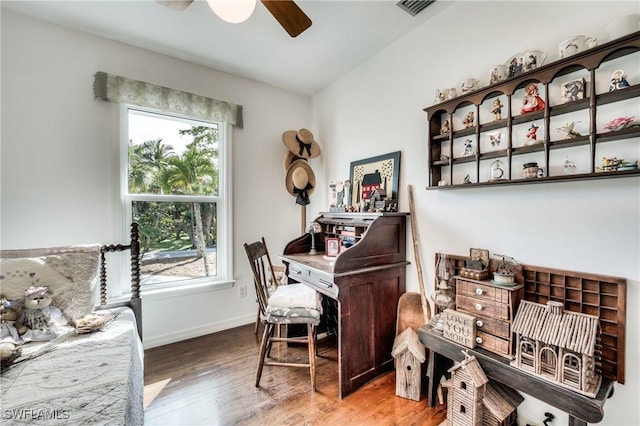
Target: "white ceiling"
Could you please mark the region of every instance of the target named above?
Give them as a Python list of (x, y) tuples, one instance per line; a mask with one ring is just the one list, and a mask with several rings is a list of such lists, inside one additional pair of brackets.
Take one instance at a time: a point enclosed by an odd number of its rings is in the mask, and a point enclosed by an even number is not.
[(14, 1), (2, 0), (2, 7), (66, 27), (87, 32), (189, 61), (307, 95), (316, 93), (390, 44), (434, 16), (452, 2), (439, 0), (414, 17), (399, 8), (394, 0), (296, 0), (298, 4), (313, 22), (312, 26), (296, 38), (291, 38), (259, 1), (253, 15), (244, 23), (228, 24), (212, 13), (205, 1), (197, 0), (183, 11), (172, 10), (152, 0), (132, 0)]

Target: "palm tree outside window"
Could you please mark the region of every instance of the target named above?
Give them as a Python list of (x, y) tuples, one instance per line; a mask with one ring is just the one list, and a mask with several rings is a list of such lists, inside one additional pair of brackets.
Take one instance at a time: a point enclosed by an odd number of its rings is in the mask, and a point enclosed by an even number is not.
[(140, 223), (142, 256), (141, 263), (142, 285), (155, 287), (181, 285), (199, 280), (215, 281), (224, 280), (228, 273), (229, 255), (226, 251), (228, 235), (224, 227), (229, 203), (225, 188), (226, 152), (225, 123), (205, 122), (126, 106), (126, 116), (128, 131), (126, 171), (127, 181), (124, 198), (129, 218)]

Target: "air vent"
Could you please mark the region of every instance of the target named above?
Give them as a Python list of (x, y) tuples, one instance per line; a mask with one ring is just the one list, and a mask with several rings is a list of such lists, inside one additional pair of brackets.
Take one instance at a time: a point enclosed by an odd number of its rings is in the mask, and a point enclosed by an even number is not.
[(436, 0), (402, 0), (398, 2), (397, 1), (396, 5), (409, 14), (415, 16), (435, 1)]

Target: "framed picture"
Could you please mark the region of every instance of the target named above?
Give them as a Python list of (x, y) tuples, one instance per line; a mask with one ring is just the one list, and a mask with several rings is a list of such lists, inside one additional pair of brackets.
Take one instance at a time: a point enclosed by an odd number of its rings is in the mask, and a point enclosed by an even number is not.
[(325, 240), (326, 256), (331, 257), (336, 257), (340, 252), (340, 239), (338, 238), (325, 238)]
[(565, 103), (572, 102), (577, 100), (584, 99), (585, 81), (584, 77), (579, 79), (571, 80), (562, 84), (561, 89), (562, 102)]
[(400, 151), (395, 152), (352, 162), (350, 168), (350, 179), (352, 187), (350, 205), (358, 205), (363, 200), (368, 202), (372, 201), (381, 202), (387, 200), (384, 204), (390, 209), (387, 211), (397, 211), (400, 164)]

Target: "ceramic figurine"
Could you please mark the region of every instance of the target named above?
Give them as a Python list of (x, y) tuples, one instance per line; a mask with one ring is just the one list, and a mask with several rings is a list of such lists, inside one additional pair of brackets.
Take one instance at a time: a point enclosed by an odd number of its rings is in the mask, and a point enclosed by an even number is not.
[(608, 158), (603, 156), (602, 161), (602, 168), (596, 167), (596, 171), (600, 172), (604, 172), (617, 171), (619, 166), (623, 163), (624, 159), (619, 159), (616, 157)]
[(450, 125), (448, 120), (445, 120), (442, 125), (440, 130), (440, 134), (446, 134), (450, 132)]
[(533, 121), (526, 135), (527, 140), (532, 142), (535, 143), (537, 139), (537, 131), (539, 127), (534, 123)]
[(469, 111), (465, 116), (463, 120), (463, 125), (464, 123), (465, 128), (469, 128), (473, 126), (475, 118), (474, 113), (473, 111)]
[(351, 205), (351, 182), (348, 178), (347, 180), (345, 180), (343, 184), (344, 188), (344, 199), (346, 207), (349, 208)]
[(329, 187), (331, 191), (330, 198), (331, 196), (330, 208), (336, 206), (337, 196), (337, 184), (334, 180), (329, 183)]
[(556, 129), (557, 132), (565, 132), (566, 134), (566, 139), (570, 139), (582, 136), (580, 132), (574, 130), (575, 125), (581, 121), (573, 121), (571, 122), (565, 123), (564, 125), (559, 128)]
[(624, 88), (629, 87), (629, 84), (625, 77), (623, 70), (620, 69), (613, 72), (611, 78), (609, 89), (610, 92), (616, 90)]
[(539, 110), (544, 109), (545, 103), (543, 99), (539, 96), (538, 88), (536, 83), (529, 83), (525, 88), (525, 96), (522, 102), (521, 114)]
[(336, 207), (339, 207), (344, 205), (344, 186), (343, 182), (339, 181), (336, 185), (336, 189), (335, 190), (337, 195), (336, 202)]
[(462, 154), (464, 156), (474, 155), (475, 153), (472, 143), (473, 142), (469, 139), (468, 139), (466, 140), (465, 141), (465, 146), (464, 150)]
[(494, 121), (498, 121), (502, 119), (501, 111), (502, 111), (503, 106), (499, 98), (496, 98), (493, 103), (491, 111), (494, 115)]

